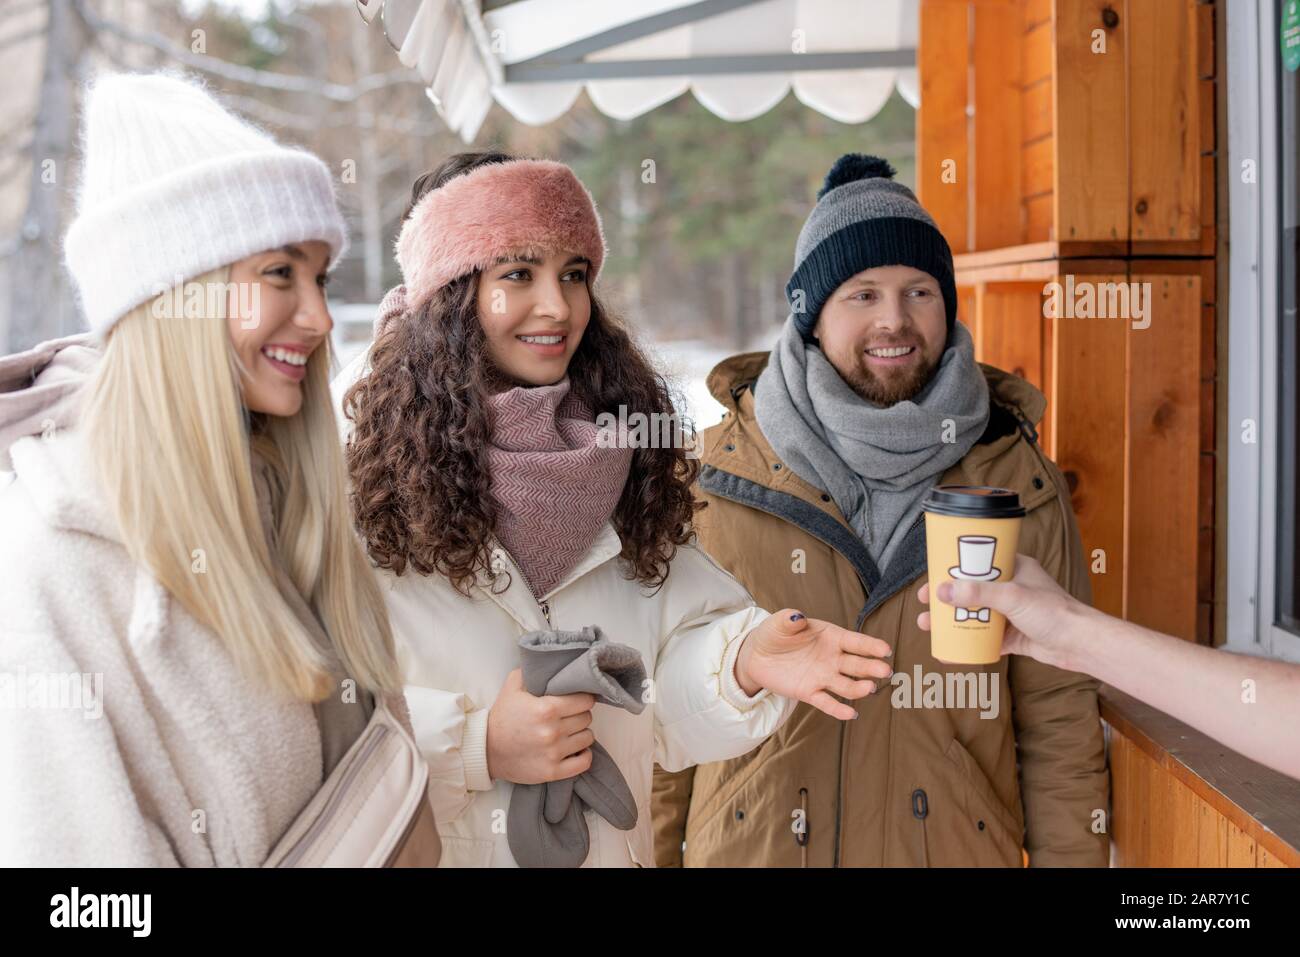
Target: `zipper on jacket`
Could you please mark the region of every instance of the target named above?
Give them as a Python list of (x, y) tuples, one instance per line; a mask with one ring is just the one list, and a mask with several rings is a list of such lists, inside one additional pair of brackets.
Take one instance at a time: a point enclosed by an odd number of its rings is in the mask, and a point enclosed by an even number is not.
[(801, 868), (807, 868), (807, 849), (809, 841), (809, 826), (807, 810), (807, 803), (808, 789), (800, 787), (799, 791), (800, 797), (800, 829), (795, 832), (795, 840), (800, 849)]
[[(839, 753), (837, 767), (837, 781), (835, 805), (833, 866), (840, 867), (840, 845), (841, 823), (843, 806), (842, 777), (845, 738), (847, 730), (847, 722), (840, 722), (839, 735)], [(867, 616), (867, 610), (871, 605), (871, 597), (868, 593), (866, 602), (855, 623), (854, 630), (860, 632)], [(905, 537), (924, 520), (924, 513), (920, 513), (909, 527)]]
[(925, 790), (918, 788), (912, 792), (911, 799), (913, 816), (921, 822), (921, 849), (923, 866), (930, 867), (928, 853), (928, 839), (926, 825), (926, 819), (928, 815), (928, 800)]
[[(505, 561), (509, 564), (512, 575), (517, 573), (519, 578), (530, 597), (534, 597), (534, 601), (543, 615), (549, 627), (553, 627), (550, 614), (550, 605), (549, 600), (536, 599), (527, 583), (527, 579), (517, 562), (503, 548), (501, 552)], [(494, 574), (493, 581), (497, 578)]]
[[(867, 611), (871, 606), (871, 596), (868, 592), (867, 600), (859, 614), (854, 627), (854, 631), (860, 631), (868, 615)], [(924, 512), (921, 512), (909, 527), (905, 533), (904, 538), (910, 535), (924, 520)]]
[(281, 867), (292, 867), (306, 852), (311, 846), (311, 840), (325, 828), (337, 809), (338, 804), (351, 782), (365, 765), (371, 755), (388, 734), (389, 728), (380, 725), (371, 739), (362, 748), (353, 764), (348, 769), (339, 785), (327, 801), (319, 817), (297, 843), (294, 848), (283, 860)]
[(840, 860), (841, 822), (843, 801), (842, 786), (842, 774), (844, 758), (844, 750), (847, 722), (839, 721), (839, 737), (837, 761), (834, 832), (833, 867), (840, 867)]
[[(840, 842), (842, 823), (843, 799), (842, 786), (845, 738), (847, 727), (847, 722), (840, 722), (834, 821), (832, 867), (839, 867), (841, 854)], [(793, 525), (823, 542), (858, 570), (850, 558), (831, 542), (817, 535), (810, 530), (778, 512), (763, 508), (750, 501), (725, 495), (719, 496), (772, 515), (783, 521)], [(862, 581), (867, 600), (855, 621), (854, 631), (860, 631), (867, 616), (867, 611), (871, 606), (871, 593), (864, 581)], [(924, 511), (914, 519), (905, 536), (911, 533), (924, 519)], [(859, 581), (863, 580), (859, 572)]]

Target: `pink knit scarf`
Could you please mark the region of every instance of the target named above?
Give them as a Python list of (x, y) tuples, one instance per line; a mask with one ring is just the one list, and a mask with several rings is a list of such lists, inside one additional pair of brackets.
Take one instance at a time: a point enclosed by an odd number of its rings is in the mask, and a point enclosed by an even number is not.
[(540, 599), (563, 580), (589, 548), (619, 501), (628, 476), (632, 455), (631, 447), (602, 447), (597, 444), (598, 429), (591, 409), (571, 391), (568, 378), (549, 386), (512, 388), (488, 397), (493, 423), (487, 454), (491, 481), (490, 494), (497, 509), (496, 536), (519, 565), (534, 596)]

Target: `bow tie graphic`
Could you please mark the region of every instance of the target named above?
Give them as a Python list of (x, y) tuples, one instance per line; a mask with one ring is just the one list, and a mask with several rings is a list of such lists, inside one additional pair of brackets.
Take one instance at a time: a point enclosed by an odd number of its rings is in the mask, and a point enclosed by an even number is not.
[(969, 619), (975, 619), (986, 623), (990, 621), (990, 609), (986, 607), (977, 609), (968, 609), (959, 607), (955, 609), (955, 620), (960, 623)]

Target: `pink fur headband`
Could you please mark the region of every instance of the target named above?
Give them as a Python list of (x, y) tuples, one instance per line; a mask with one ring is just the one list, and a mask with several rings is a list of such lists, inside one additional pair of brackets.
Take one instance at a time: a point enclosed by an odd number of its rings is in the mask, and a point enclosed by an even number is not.
[(590, 279), (595, 280), (607, 252), (601, 223), (590, 194), (568, 166), (552, 161), (523, 159), (481, 166), (428, 193), (419, 202), (401, 229), (396, 245), (396, 257), (404, 279), (407, 309), (415, 310), (425, 303), (437, 289), (462, 275), (489, 267), (503, 257), (544, 250), (559, 250), (584, 255), (590, 262)]

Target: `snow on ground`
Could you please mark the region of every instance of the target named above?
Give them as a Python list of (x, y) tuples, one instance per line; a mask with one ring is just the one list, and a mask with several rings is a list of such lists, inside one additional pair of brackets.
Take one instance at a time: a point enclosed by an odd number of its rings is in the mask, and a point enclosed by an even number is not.
[(682, 416), (691, 420), (697, 430), (702, 431), (721, 421), (723, 407), (708, 391), (706, 379), (713, 367), (732, 353), (711, 343), (692, 340), (657, 342), (646, 338), (640, 343), (659, 372), (664, 375), (673, 393), (674, 403)]
[(700, 431), (719, 423), (724, 408), (710, 394), (706, 384), (707, 376), (715, 365), (729, 356), (748, 351), (770, 350), (774, 346), (780, 329), (773, 329), (770, 333), (758, 336), (746, 349), (724, 347), (713, 343), (695, 340), (654, 341), (648, 337), (641, 343), (671, 386), (680, 392), (685, 407), (682, 411), (693, 421), (696, 429)]

